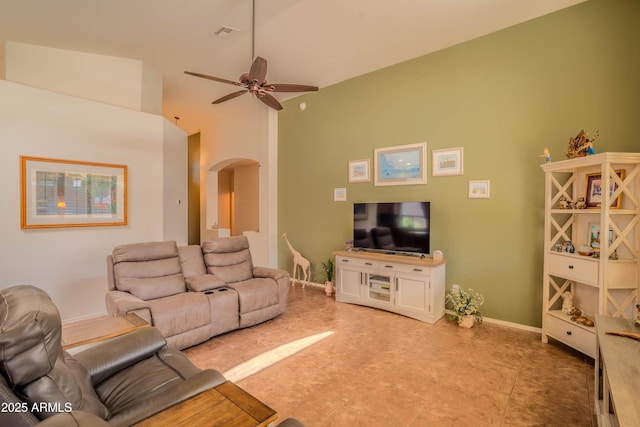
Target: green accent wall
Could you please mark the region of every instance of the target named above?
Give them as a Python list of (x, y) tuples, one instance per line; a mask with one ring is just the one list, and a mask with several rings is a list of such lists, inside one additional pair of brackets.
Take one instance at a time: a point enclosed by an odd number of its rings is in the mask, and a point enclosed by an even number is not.
[[(583, 129), (591, 134), (600, 131), (595, 151), (640, 151), (636, 121), (640, 115), (640, 2), (633, 0), (592, 0), (513, 27), (289, 100), (279, 114), (278, 195), (278, 234), (287, 233), (292, 245), (311, 261), (314, 273), (320, 272), (320, 265), (351, 238), (353, 202), (382, 201), (431, 201), (431, 249), (441, 249), (447, 259), (447, 290), (455, 283), (485, 295), (484, 316), (536, 327), (541, 325), (542, 288), (543, 174), (539, 166), (545, 161), (539, 156), (547, 146), (554, 160), (563, 160), (569, 139)], [(428, 157), (427, 183), (423, 185), (375, 187), (374, 182), (348, 184), (347, 166), (349, 160), (370, 159), (373, 174), (374, 149), (427, 141)], [(464, 176), (431, 177), (431, 150), (464, 146)], [(491, 199), (468, 199), (468, 180), (491, 180)], [(292, 271), (292, 258), (283, 240), (279, 238), (279, 267)], [(347, 202), (333, 202), (333, 188), (347, 188)], [(301, 101), (308, 105), (304, 112), (297, 107)]]

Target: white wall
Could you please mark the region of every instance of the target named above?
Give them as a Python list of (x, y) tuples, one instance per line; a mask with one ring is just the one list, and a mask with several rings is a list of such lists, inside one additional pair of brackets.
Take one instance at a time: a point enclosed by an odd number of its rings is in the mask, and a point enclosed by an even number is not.
[(277, 267), (277, 247), (278, 243), (277, 228), (277, 112), (249, 96), (249, 94), (231, 101), (211, 107), (216, 109), (216, 120), (201, 129), (201, 236), (205, 235), (205, 229), (218, 222), (217, 189), (217, 172), (210, 171), (213, 167), (235, 159), (250, 159), (259, 162), (259, 231), (245, 233), (250, 241), (252, 256), (255, 265)]
[(10, 81), (34, 87), (132, 109), (160, 115), (162, 111), (162, 79), (160, 74), (151, 67), (138, 60), (99, 55), (7, 41), (5, 45), (5, 78)]
[[(187, 136), (160, 116), (113, 106), (0, 80), (0, 186), (1, 190), (0, 219), (0, 288), (23, 283), (40, 287), (50, 294), (66, 321), (96, 316), (105, 313), (106, 269), (106, 256), (116, 246), (123, 243), (164, 240), (168, 237), (185, 241), (187, 234), (186, 212)], [(20, 230), (20, 194), (19, 155), (120, 164), (128, 165), (128, 225), (121, 227), (94, 227)], [(184, 185), (177, 179), (175, 188), (169, 188), (165, 199), (163, 186), (172, 181), (163, 177), (184, 177)], [(183, 200), (181, 208), (167, 207), (178, 198)]]

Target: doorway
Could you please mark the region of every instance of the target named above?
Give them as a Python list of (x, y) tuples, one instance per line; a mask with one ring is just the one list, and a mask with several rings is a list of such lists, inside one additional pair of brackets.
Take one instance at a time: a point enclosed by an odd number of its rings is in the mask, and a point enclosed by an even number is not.
[(218, 171), (218, 224), (220, 229), (229, 229), (232, 236), (237, 236), (249, 231), (259, 232), (259, 163), (253, 160), (243, 159), (234, 162)]

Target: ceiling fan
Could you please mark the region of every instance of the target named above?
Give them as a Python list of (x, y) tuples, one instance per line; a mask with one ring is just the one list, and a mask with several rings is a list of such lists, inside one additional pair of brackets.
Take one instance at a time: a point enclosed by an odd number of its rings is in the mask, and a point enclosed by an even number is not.
[(252, 1), (252, 57), (253, 61), (248, 73), (244, 73), (240, 76), (239, 81), (234, 81), (195, 72), (184, 71), (185, 74), (242, 87), (242, 90), (230, 93), (220, 98), (213, 101), (212, 104), (218, 104), (240, 96), (246, 93), (250, 93), (264, 103), (270, 107), (277, 110), (282, 110), (283, 106), (269, 92), (302, 92), (317, 91), (319, 87), (307, 85), (279, 83), (268, 83), (266, 79), (267, 67), (267, 61), (263, 58), (255, 55), (255, 0)]

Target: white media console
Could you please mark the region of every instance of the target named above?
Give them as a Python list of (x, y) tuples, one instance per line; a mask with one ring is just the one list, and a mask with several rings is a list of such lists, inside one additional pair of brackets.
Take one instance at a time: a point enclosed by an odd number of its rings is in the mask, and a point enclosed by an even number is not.
[(445, 261), (436, 261), (428, 257), (358, 251), (341, 251), (335, 253), (336, 277), (336, 301), (368, 306), (393, 312), (433, 324), (445, 314)]

